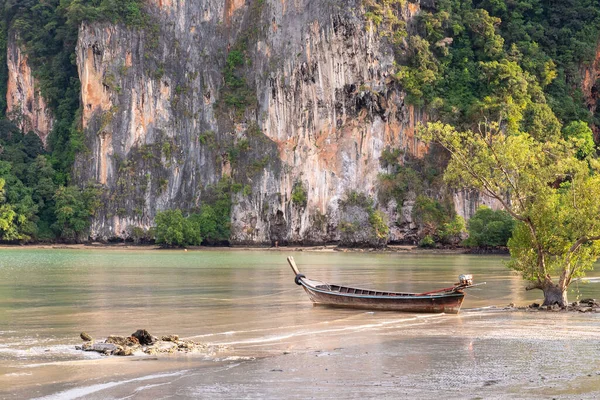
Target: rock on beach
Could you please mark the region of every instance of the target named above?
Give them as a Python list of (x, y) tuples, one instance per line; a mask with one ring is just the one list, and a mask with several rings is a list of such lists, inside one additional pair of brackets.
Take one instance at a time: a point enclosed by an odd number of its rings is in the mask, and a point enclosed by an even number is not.
[(560, 311), (565, 312), (596, 312), (596, 313), (600, 312), (600, 303), (595, 299), (585, 299), (571, 303), (565, 307), (561, 307), (556, 304), (549, 306), (544, 306), (537, 303), (533, 303), (528, 306), (521, 306), (517, 307), (514, 303), (510, 303), (508, 306), (504, 307), (504, 310), (515, 311), (552, 311), (556, 312)]
[(222, 349), (222, 347), (209, 346), (205, 344), (188, 340), (181, 340), (178, 335), (166, 335), (159, 338), (152, 336), (146, 329), (141, 329), (126, 337), (122, 336), (110, 335), (103, 341), (95, 342), (91, 336), (84, 332), (80, 336), (84, 343), (80, 346), (76, 346), (76, 349), (84, 351), (93, 351), (104, 355), (127, 356), (138, 354), (145, 354), (154, 355), (161, 354), (184, 353), (217, 351)]

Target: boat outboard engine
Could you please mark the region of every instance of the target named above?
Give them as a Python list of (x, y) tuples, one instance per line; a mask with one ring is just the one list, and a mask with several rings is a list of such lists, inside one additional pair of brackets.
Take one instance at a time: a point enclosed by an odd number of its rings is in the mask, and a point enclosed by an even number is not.
[(463, 274), (459, 275), (459, 284), (462, 286), (472, 286), (473, 284), (473, 276), (470, 274)]

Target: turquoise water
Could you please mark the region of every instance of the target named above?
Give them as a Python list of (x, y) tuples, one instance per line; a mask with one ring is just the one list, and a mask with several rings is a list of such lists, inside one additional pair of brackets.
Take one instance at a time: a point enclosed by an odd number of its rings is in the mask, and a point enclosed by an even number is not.
[[(31, 250), (0, 250), (0, 331), (11, 331), (15, 336), (52, 338), (58, 341), (75, 337), (83, 330), (99, 337), (113, 333), (126, 335), (141, 326), (156, 331), (170, 330), (183, 336), (210, 334), (223, 329), (234, 329), (240, 319), (248, 326), (260, 327), (292, 308), (304, 309), (309, 304), (303, 292), (293, 284), (293, 275), (285, 260), (287, 253), (276, 251), (242, 251), (74, 250)], [(473, 273), (476, 282), (488, 282), (485, 286), (470, 290), (463, 307), (503, 306), (511, 302), (524, 305), (542, 297), (539, 291), (524, 292), (524, 281), (503, 266), (506, 258), (495, 256), (386, 254), (377, 253), (304, 252), (294, 254), (299, 267), (308, 277), (329, 282), (389, 290), (419, 292), (452, 285), (461, 273)], [(594, 284), (572, 286), (570, 298), (594, 296), (596, 288)], [(270, 314), (269, 321), (264, 318), (265, 312)]]

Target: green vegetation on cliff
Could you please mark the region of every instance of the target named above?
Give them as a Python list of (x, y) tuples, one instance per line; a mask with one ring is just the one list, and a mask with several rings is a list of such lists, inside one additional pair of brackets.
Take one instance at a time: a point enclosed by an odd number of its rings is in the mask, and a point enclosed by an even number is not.
[[(408, 0), (364, 0), (365, 18), (393, 48), (396, 61), (395, 82), (408, 93), (407, 101), (425, 109), (430, 119), (440, 120), (461, 131), (477, 131), (494, 121), (508, 134), (523, 132), (549, 139), (560, 138), (573, 142), (578, 160), (590, 160), (596, 152), (589, 125), (599, 123), (599, 114), (592, 115), (586, 106), (581, 88), (582, 66), (594, 59), (600, 35), (600, 4), (595, 0), (568, 0), (561, 2), (546, 2), (539, 0), (446, 0), (419, 2), (421, 10), (408, 25), (404, 20)], [(6, 91), (6, 45), (14, 34), (28, 57), (41, 91), (55, 117), (55, 124), (44, 150), (28, 132), (13, 133), (14, 127), (3, 125), (1, 163), (3, 222), (0, 240), (25, 240), (38, 238), (76, 240), (88, 227), (80, 221), (94, 212), (94, 204), (86, 204), (84, 190), (76, 196), (69, 187), (73, 163), (77, 153), (85, 150), (78, 114), (80, 91), (74, 53), (78, 29), (82, 20), (121, 24), (137, 29), (150, 28), (140, 0), (0, 0), (0, 91)], [(219, 94), (217, 119), (228, 119), (229, 124), (245, 123), (246, 131), (238, 137), (225, 139), (222, 131), (199, 134), (198, 142), (216, 154), (214, 162), (231, 163), (233, 180), (220, 201), (205, 203), (186, 218), (203, 220), (202, 239), (218, 242), (227, 239), (232, 194), (252, 195), (251, 181), (265, 169), (277, 170), (277, 147), (259, 130), (256, 91), (251, 46), (271, 26), (263, 23), (264, 0), (247, 1), (250, 12), (245, 15), (235, 42), (221, 58), (224, 81)], [(386, 171), (380, 175), (379, 199), (383, 204), (394, 199), (400, 211), (405, 200), (414, 201), (413, 219), (418, 223), (422, 234), (438, 241), (456, 242), (461, 225), (452, 208), (452, 202), (442, 177), (448, 156), (432, 147), (431, 155), (423, 160), (413, 159), (396, 149), (388, 149), (380, 159)], [(349, 197), (346, 218), (339, 226), (351, 235), (359, 220), (369, 226), (376, 241), (387, 235), (384, 218), (369, 201), (353, 204)], [(299, 182), (293, 187), (292, 202), (298, 209), (306, 208), (308, 200), (305, 188)], [(175, 150), (171, 143), (164, 143), (160, 150), (168, 169)], [(173, 101), (175, 105), (191, 88), (177, 84)], [(132, 203), (129, 208), (120, 207), (115, 213), (122, 216), (134, 210), (140, 216), (142, 207)], [(156, 176), (156, 187), (166, 191), (170, 182), (163, 176)], [(158, 30), (148, 29), (148, 49), (157, 41)], [(157, 65), (154, 77), (165, 74), (164, 65)], [(123, 175), (134, 168), (119, 164), (119, 173)], [(5, 97), (0, 95), (0, 115), (5, 113)], [(127, 186), (124, 179), (118, 188)]]
[[(426, 110), (432, 120), (440, 120), (462, 130), (479, 131), (493, 121), (508, 133), (525, 132), (548, 138), (576, 138), (579, 158), (583, 159), (596, 152), (589, 125), (600, 125), (600, 115), (589, 112), (582, 90), (582, 66), (592, 64), (600, 41), (600, 3), (593, 0), (570, 0), (563, 2), (547, 2), (536, 0), (503, 1), (499, 0), (442, 0), (420, 4), (421, 10), (409, 27), (397, 23), (398, 18), (407, 1), (364, 0), (368, 21), (394, 49), (397, 65), (395, 79), (407, 93), (407, 101)], [(440, 202), (439, 198), (425, 199), (432, 187), (429, 169), (405, 156), (391, 150), (381, 156), (382, 166), (389, 171), (380, 175), (380, 200), (386, 202), (394, 198), (400, 207), (409, 192), (420, 196), (421, 204)], [(448, 160), (441, 157), (432, 165), (440, 177)], [(445, 184), (436, 179), (434, 192), (443, 198)], [(423, 229), (423, 220), (421, 224), (421, 235), (436, 236), (430, 229)], [(443, 218), (452, 219), (450, 209)]]
[(369, 246), (378, 247), (384, 246), (387, 242), (387, 238), (389, 233), (389, 228), (385, 216), (381, 211), (374, 208), (374, 200), (369, 196), (363, 193), (356, 191), (348, 191), (344, 199), (340, 201), (340, 209), (341, 213), (339, 229), (340, 229), (340, 241), (342, 245), (353, 247)]
[(79, 126), (80, 87), (75, 60), (75, 49), (79, 25), (83, 21), (107, 21), (135, 27), (143, 27), (145, 23), (141, 0), (1, 0), (0, 5), (0, 89), (0, 119), (5, 119), (6, 105), (5, 96), (8, 78), (6, 65), (7, 43), (11, 35), (17, 39), (20, 46), (25, 51), (42, 95), (55, 116), (53, 129), (48, 138), (48, 150), (44, 149), (40, 140), (33, 132), (20, 132), (12, 124), (0, 120), (0, 144), (4, 150), (0, 153), (0, 179), (3, 183), (2, 210), (0, 234), (0, 241), (54, 240), (76, 241), (84, 239), (95, 206), (91, 189), (79, 189), (69, 184), (76, 153), (83, 150), (83, 134)]
[(185, 216), (180, 209), (169, 210), (158, 212), (155, 220), (156, 224), (155, 231), (157, 243), (167, 247), (175, 247), (196, 246), (202, 244), (223, 244), (228, 242), (230, 234), (231, 197), (234, 186), (229, 178), (224, 178), (214, 185), (210, 185), (204, 193), (205, 199), (204, 203), (198, 211)]
[(90, 224), (90, 219), (93, 215), (96, 209), (100, 208), (100, 201), (98, 188), (92, 187), (88, 187), (82, 190), (75, 186), (60, 186), (54, 196), (56, 221), (53, 227), (60, 239), (67, 242), (78, 242), (87, 239), (86, 234)]
[(413, 104), (424, 105), (434, 114), (445, 121), (457, 124), (475, 123), (485, 117), (496, 120), (500, 115), (509, 124), (519, 124), (528, 113), (532, 113), (530, 102), (539, 103), (540, 96), (545, 96), (549, 106), (563, 124), (577, 120), (599, 123), (598, 116), (591, 115), (584, 102), (581, 90), (581, 65), (593, 61), (600, 36), (600, 3), (594, 0), (572, 0), (561, 2), (547, 2), (536, 0), (499, 1), (495, 0), (439, 0), (432, 9), (424, 5), (416, 18), (416, 28), (401, 33), (407, 36), (405, 41), (391, 41), (395, 47), (399, 66), (396, 77), (409, 94), (408, 100)]
[(291, 200), (293, 204), (297, 206), (302, 208), (306, 207), (308, 199), (307, 193), (306, 189), (301, 181), (297, 181), (293, 186), (291, 196)]
[[(75, 56), (75, 50), (79, 25), (83, 21), (106, 21), (136, 27), (143, 27), (146, 20), (142, 11), (143, 0), (5, 0), (1, 4), (3, 20), (0, 24), (0, 64), (6, 65), (6, 51), (1, 51), (10, 33), (14, 34), (25, 51), (42, 95), (53, 112), (55, 119), (54, 127), (48, 138), (49, 156), (57, 173), (56, 180), (62, 184), (68, 183), (76, 153), (83, 149), (82, 134), (78, 125), (78, 119), (80, 84), (78, 77)], [(6, 75), (0, 70), (1, 88), (5, 89)], [(6, 110), (2, 106), (0, 112), (3, 116)]]
[(202, 240), (199, 227), (191, 217), (185, 218), (180, 209), (176, 210), (168, 210), (157, 213), (155, 220), (156, 224), (156, 242), (166, 247), (183, 246), (200, 245)]
[(452, 187), (478, 190), (501, 203), (504, 213), (481, 208), (469, 222), (470, 243), (474, 245), (502, 245), (508, 240), (511, 259), (508, 265), (530, 281), (529, 288), (544, 291), (544, 305), (567, 305), (567, 287), (578, 277), (583, 276), (600, 256), (600, 227), (598, 223), (600, 180), (600, 164), (590, 125), (598, 123), (598, 115), (592, 115), (583, 100), (581, 69), (594, 59), (600, 40), (600, 3), (593, 0), (570, 0), (562, 2), (545, 2), (537, 0), (481, 1), (442, 0), (436, 3), (436, 9), (420, 13), (416, 31), (407, 42), (419, 44), (419, 54), (409, 51), (396, 76), (410, 93), (409, 101), (425, 106), (439, 122), (428, 123), (420, 133), (422, 139), (442, 146), (450, 157), (444, 176), (445, 182)]
[(0, 234), (0, 241), (24, 241), (40, 239), (45, 240), (59, 239), (72, 242), (82, 239), (90, 221), (90, 217), (97, 207), (97, 194), (95, 189), (87, 188), (82, 190), (74, 186), (59, 186), (56, 182), (56, 173), (50, 162), (38, 136), (32, 132), (23, 134), (11, 123), (0, 119), (0, 181), (2, 185), (1, 207), (2, 211)]

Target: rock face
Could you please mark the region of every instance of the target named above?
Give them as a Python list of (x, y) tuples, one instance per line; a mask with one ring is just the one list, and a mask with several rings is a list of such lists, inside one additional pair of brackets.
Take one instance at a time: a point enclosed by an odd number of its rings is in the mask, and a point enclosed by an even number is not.
[[(583, 79), (582, 84), (582, 88), (588, 108), (593, 115), (598, 115), (599, 111), (598, 106), (598, 102), (600, 98), (600, 43), (596, 50), (596, 55), (594, 59), (590, 64), (583, 67), (582, 72)], [(596, 141), (600, 136), (600, 127), (596, 125), (593, 128)]]
[(6, 96), (7, 100), (7, 116), (24, 132), (34, 131), (40, 138), (45, 145), (46, 139), (52, 128), (53, 122), (53, 116), (39, 90), (26, 56), (18, 44), (18, 37), (14, 34), (9, 37), (7, 48), (8, 83)]
[[(93, 238), (127, 237), (134, 228), (149, 229), (157, 212), (168, 208), (195, 209), (208, 199), (210, 187), (228, 175), (245, 189), (234, 194), (231, 239), (234, 244), (287, 243), (320, 243), (340, 240), (340, 201), (350, 190), (376, 197), (377, 176), (381, 170), (379, 158), (385, 148), (399, 148), (409, 154), (421, 156), (427, 149), (415, 139), (415, 126), (427, 118), (421, 111), (405, 104), (403, 91), (390, 78), (395, 60), (390, 47), (367, 24), (361, 0), (345, 1), (208, 0), (166, 1), (152, 0), (147, 8), (154, 21), (142, 31), (106, 24), (83, 24), (80, 28), (77, 53), (83, 111), (82, 121), (89, 150), (76, 161), (75, 173), (78, 183), (99, 182), (105, 189), (105, 208), (97, 213), (90, 230)], [(455, 200), (461, 214), (471, 215), (480, 198), (458, 193)], [(409, 23), (419, 11), (419, 4), (406, 2), (401, 17)], [(390, 225), (398, 219), (395, 205), (376, 204), (378, 208), (388, 210)], [(392, 229), (392, 239), (403, 240), (403, 229), (411, 229), (411, 221), (401, 220), (405, 227)], [(292, 201), (295, 186), (306, 193), (306, 202)], [(228, 93), (233, 68), (241, 90)], [(244, 59), (235, 63), (229, 55), (241, 48)]]

